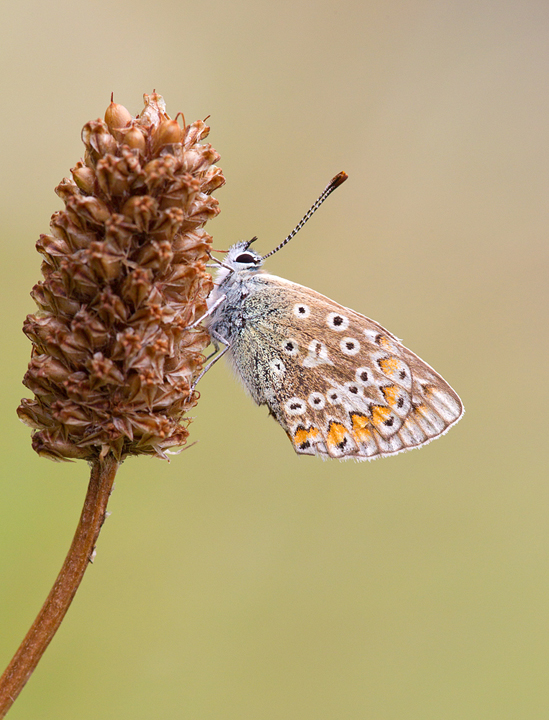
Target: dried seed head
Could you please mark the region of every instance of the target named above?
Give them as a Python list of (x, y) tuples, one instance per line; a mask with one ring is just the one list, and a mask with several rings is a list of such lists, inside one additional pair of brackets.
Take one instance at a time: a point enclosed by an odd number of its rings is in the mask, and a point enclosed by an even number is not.
[(104, 119), (87, 122), (82, 132), (86, 157), (72, 169), (72, 179), (64, 179), (56, 190), (66, 207), (52, 216), (50, 235), (41, 235), (36, 247), (43, 256), (42, 279), (31, 292), (39, 311), (27, 318), (23, 330), (33, 344), (32, 357), (23, 383), (34, 393), (34, 399), (24, 399), (18, 409), (19, 417), (34, 429), (33, 447), (39, 454), (58, 460), (76, 458), (91, 460), (111, 452), (119, 460), (129, 455), (146, 454), (166, 457), (166, 450), (186, 444), (188, 419), (183, 416), (198, 400), (191, 387), (202, 367), (209, 334), (202, 328), (186, 329), (206, 312), (206, 299), (213, 285), (205, 266), (212, 238), (202, 229), (206, 221), (219, 213), (217, 201), (209, 194), (224, 183), (223, 173), (213, 165), (220, 158), (210, 145), (201, 143), (210, 130), (201, 120), (183, 128), (168, 116), (161, 95), (145, 95), (145, 109), (135, 118), (122, 106), (111, 102)]
[(146, 142), (144, 133), (135, 126), (131, 126), (123, 135), (123, 142), (131, 148), (139, 150), (144, 155), (146, 147)]
[(123, 106), (112, 101), (111, 102), (105, 113), (105, 121), (110, 131), (126, 127), (131, 122), (132, 117), (129, 111)]

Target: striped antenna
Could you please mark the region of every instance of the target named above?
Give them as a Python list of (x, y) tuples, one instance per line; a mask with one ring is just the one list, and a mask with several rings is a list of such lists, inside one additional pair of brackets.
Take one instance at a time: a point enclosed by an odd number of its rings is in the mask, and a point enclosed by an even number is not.
[(280, 245), (262, 257), (262, 260), (264, 260), (278, 251), (282, 248), (293, 238), (327, 198), (334, 190), (347, 180), (348, 176), (345, 172), (340, 172), (331, 180), (319, 197), (290, 234), (285, 239)]

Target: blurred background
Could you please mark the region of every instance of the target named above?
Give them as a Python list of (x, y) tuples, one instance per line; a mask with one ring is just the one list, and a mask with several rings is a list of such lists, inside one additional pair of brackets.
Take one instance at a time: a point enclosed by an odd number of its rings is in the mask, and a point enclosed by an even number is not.
[(188, 122), (210, 116), (211, 142), (220, 153), (227, 184), (216, 193), (223, 212), (207, 226), (218, 249), (257, 234), (264, 253), (284, 238), (335, 173), (345, 169), (350, 178), (289, 246), (269, 260), (268, 270), (321, 292), (379, 321), (442, 374), (462, 396), (467, 415), (448, 435), (420, 451), (363, 464), (328, 462), (295, 455), (282, 430), (248, 399), (222, 362), (204, 380), (190, 435), (198, 443), (168, 463), (150, 459), (129, 460), (119, 473), (94, 565), (89, 569), (65, 621), (9, 716), (15, 720), (188, 718), (194, 720), (464, 720), (529, 720), (549, 717), (549, 557), (547, 452), (546, 309), (548, 229), (549, 6), (545, 0), (280, 1), (143, 2), (24, 1), (2, 5), (0, 27), (3, 88), (1, 202), (2, 442), (0, 496), (0, 665), (4, 668), (36, 615), (63, 561), (76, 526), (88, 481), (86, 464), (54, 464), (32, 453), (29, 430), (15, 416), (31, 346), (19, 328), (34, 305), (28, 294), (40, 275), (34, 243), (60, 205), (53, 188), (84, 153), (79, 131), (86, 121), (104, 115), (111, 93), (134, 114), (142, 110), (142, 92), (160, 91), (172, 116), (182, 110)]

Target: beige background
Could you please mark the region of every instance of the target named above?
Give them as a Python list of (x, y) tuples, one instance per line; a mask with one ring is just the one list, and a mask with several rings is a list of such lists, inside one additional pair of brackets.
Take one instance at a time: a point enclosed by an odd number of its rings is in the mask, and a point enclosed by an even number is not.
[(33, 305), (28, 293), (40, 274), (34, 242), (60, 204), (52, 189), (81, 155), (80, 129), (86, 121), (103, 114), (111, 92), (134, 113), (140, 111), (142, 92), (161, 91), (173, 116), (181, 109), (189, 121), (211, 114), (211, 141), (220, 153), (228, 184), (217, 192), (223, 213), (208, 226), (217, 248), (258, 233), (263, 252), (282, 240), (333, 174), (344, 169), (351, 177), (288, 247), (269, 261), (269, 270), (314, 288), (382, 323), (443, 374), (462, 396), (467, 410), (464, 420), (444, 438), (421, 450), (370, 464), (328, 463), (295, 456), (283, 432), (244, 393), (221, 363), (205, 378), (191, 438), (200, 442), (168, 464), (144, 458), (127, 462), (120, 473), (96, 556), (64, 624), (10, 715), (13, 720), (163, 719), (222, 720), (535, 720), (549, 717), (547, 395), (546, 305), (548, 228), (549, 6), (545, 0), (381, 1), (332, 2), (251, 0), (95, 2), (4, 3), (0, 25), (3, 97), (1, 199), (2, 442), (0, 497), (0, 662), (4, 667), (39, 608), (68, 549), (86, 489), (86, 465), (57, 465), (38, 458), (30, 449), (29, 432), (14, 416), (31, 347), (19, 328)]

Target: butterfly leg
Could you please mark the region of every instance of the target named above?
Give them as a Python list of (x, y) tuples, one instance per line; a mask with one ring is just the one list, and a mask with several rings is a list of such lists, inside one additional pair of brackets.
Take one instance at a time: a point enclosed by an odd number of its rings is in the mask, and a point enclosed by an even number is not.
[(215, 263), (213, 264), (206, 264), (206, 267), (223, 267), (229, 270), (231, 273), (234, 272), (234, 268), (233, 268), (229, 265), (228, 265), (221, 261), (217, 258), (213, 256), (208, 251), (208, 255), (210, 259)]
[[(215, 347), (215, 356), (206, 366), (201, 372), (196, 380), (192, 385), (191, 392), (195, 389), (198, 383), (210, 368), (230, 349), (230, 345), (229, 341), (225, 339), (217, 333), (212, 332), (212, 341)], [(219, 346), (220, 344), (224, 345), (223, 349), (219, 352)]]
[(183, 329), (186, 331), (192, 329), (197, 326), (206, 318), (212, 315), (213, 313), (226, 298), (226, 295), (221, 295), (216, 301), (199, 319), (194, 321), (193, 323)]

